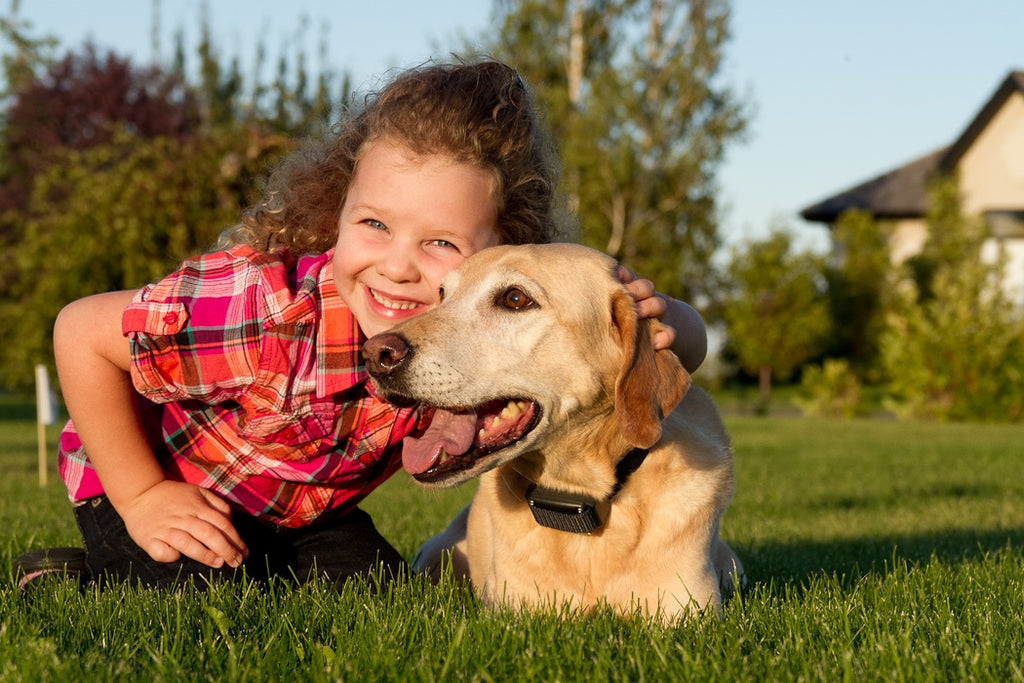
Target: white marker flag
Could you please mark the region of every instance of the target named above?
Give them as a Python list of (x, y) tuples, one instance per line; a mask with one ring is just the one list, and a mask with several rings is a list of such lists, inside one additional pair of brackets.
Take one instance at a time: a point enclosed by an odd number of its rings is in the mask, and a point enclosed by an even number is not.
[(55, 423), (57, 419), (57, 398), (50, 386), (47, 369), (45, 365), (35, 365), (36, 385), (37, 413), (37, 419), (40, 424), (47, 425), (51, 425)]

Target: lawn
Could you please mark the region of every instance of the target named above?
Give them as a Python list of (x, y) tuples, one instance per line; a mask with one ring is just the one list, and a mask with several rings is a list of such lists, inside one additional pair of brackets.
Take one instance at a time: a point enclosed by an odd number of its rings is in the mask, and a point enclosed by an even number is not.
[[(13, 557), (24, 549), (78, 542), (69, 505), (54, 477), (42, 491), (36, 481), (35, 428), (29, 409), (0, 400), (0, 578), (0, 680), (480, 680), (484, 681), (703, 680), (1024, 680), (1024, 452), (1020, 426), (730, 417), (739, 486), (722, 531), (745, 562), (751, 585), (725, 608), (724, 620), (696, 619), (668, 628), (606, 614), (516, 614), (484, 610), (465, 587), (448, 582), (434, 588), (414, 577), (380, 592), (361, 582), (339, 592), (319, 584), (293, 589), (286, 586), (220, 585), (206, 592), (96, 591), (58, 582), (26, 598), (16, 594), (11, 567)], [(379, 527), (407, 557), (470, 498), (472, 487), (443, 492), (421, 490), (400, 473), (366, 502)]]

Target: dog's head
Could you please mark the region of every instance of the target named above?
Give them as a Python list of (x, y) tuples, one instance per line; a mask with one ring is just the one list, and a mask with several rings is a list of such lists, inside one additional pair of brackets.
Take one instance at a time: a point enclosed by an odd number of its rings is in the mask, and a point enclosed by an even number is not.
[(431, 426), (421, 439), (407, 438), (403, 448), (403, 465), (419, 482), (450, 487), (527, 453), (552, 439), (613, 421), (623, 440), (636, 447), (650, 447), (661, 437), (661, 421), (684, 396), (690, 380), (675, 355), (668, 351), (654, 352), (650, 334), (659, 321), (639, 320), (634, 300), (615, 276), (615, 260), (590, 248), (567, 244), (493, 247), (474, 255), (442, 280), (442, 303), (437, 308), (368, 340), (364, 347), (367, 368), (379, 393), (395, 403), (424, 402), (437, 408)]

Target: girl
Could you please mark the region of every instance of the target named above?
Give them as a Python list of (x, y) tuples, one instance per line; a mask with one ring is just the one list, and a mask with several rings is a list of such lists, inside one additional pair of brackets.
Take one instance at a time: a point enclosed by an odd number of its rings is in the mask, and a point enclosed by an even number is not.
[[(399, 467), (402, 437), (422, 431), (430, 419), (429, 407), (394, 407), (374, 396), (359, 354), (365, 338), (437, 305), (439, 279), (473, 253), (492, 245), (553, 241), (555, 170), (530, 94), (513, 68), (494, 62), (429, 66), (404, 72), (366, 102), (327, 139), (294, 155), (276, 174), (265, 196), (223, 242), (227, 249), (188, 260), (166, 278), (139, 291), (107, 293), (70, 303), (58, 316), (54, 335), (57, 368), (71, 421), (60, 438), (59, 466), (84, 540), (84, 575), (160, 586), (211, 574), (231, 575), (243, 565), (250, 577), (291, 576), (304, 581), (314, 572), (335, 582), (382, 567), (392, 574), (405, 564), (357, 504)], [(707, 340), (702, 321), (692, 308), (656, 294), (651, 283), (621, 271), (644, 316), (662, 317), (680, 333), (677, 351), (691, 371), (702, 361)], [(20, 558), (21, 571), (30, 578), (51, 566), (39, 551)], [(670, 347), (676, 338), (672, 329), (654, 343)]]

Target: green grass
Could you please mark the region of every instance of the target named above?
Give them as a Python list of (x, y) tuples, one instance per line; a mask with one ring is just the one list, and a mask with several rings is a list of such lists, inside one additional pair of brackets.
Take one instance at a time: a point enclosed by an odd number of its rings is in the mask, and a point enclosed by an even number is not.
[[(547, 680), (1024, 680), (1024, 448), (1024, 427), (997, 425), (934, 425), (896, 422), (733, 417), (727, 420), (735, 442), (738, 489), (722, 530), (746, 564), (751, 584), (726, 607), (724, 621), (697, 619), (670, 628), (620, 619), (607, 613), (585, 616), (550, 613), (526, 616), (483, 609), (466, 588), (449, 583), (434, 588), (417, 579), (403, 580), (382, 593), (361, 582), (338, 592), (321, 585), (289, 586), (220, 585), (207, 592), (78, 589), (59, 582), (27, 598), (18, 596), (11, 571), (13, 557), (27, 548), (78, 543), (70, 508), (57, 481), (41, 491), (36, 482), (35, 427), (30, 418), (0, 401), (0, 620), (0, 680)], [(471, 488), (442, 492), (420, 490), (399, 473), (365, 504), (382, 530), (407, 556), (470, 498)]]

